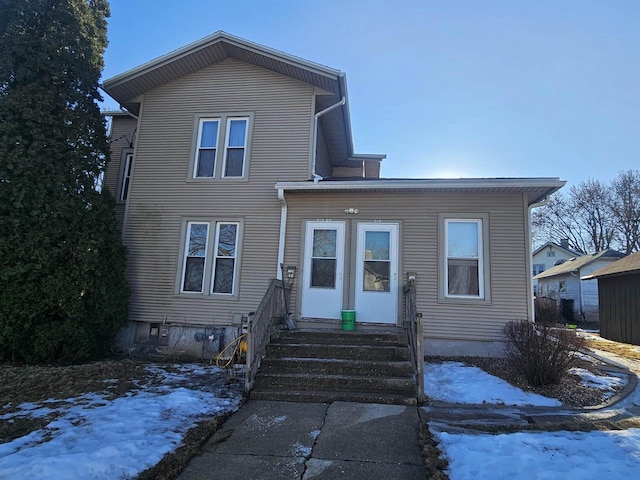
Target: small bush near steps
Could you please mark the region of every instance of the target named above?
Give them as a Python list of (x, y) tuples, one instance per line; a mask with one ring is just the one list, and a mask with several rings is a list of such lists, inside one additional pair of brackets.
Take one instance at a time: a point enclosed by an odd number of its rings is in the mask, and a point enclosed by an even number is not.
[(576, 354), (585, 347), (585, 340), (573, 331), (562, 329), (553, 329), (548, 326), (536, 324), (526, 321), (517, 321), (506, 324), (503, 330), (505, 337), (505, 347), (507, 358), (517, 370), (521, 372), (532, 386), (541, 386), (559, 383), (562, 378), (574, 364), (577, 358)]

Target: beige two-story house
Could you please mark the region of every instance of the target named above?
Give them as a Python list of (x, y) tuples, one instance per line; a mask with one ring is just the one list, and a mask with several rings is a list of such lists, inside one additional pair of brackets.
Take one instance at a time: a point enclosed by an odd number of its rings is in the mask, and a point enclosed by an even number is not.
[(116, 194), (124, 242), (128, 249), (128, 275), (132, 288), (129, 328), (120, 340), (131, 345), (164, 335), (166, 348), (199, 352), (210, 331), (233, 327), (238, 319), (257, 308), (272, 278), (282, 278), (281, 265), (295, 275), (288, 306), (300, 325), (339, 329), (341, 310), (355, 309), (357, 326), (398, 326), (403, 315), (402, 288), (409, 275), (415, 277), (417, 308), (423, 314), (425, 350), (430, 354), (495, 353), (501, 339), (501, 329), (506, 322), (532, 317), (531, 257), (529, 237), (529, 209), (565, 184), (557, 178), (413, 179), (380, 178), (380, 164), (385, 155), (357, 154), (353, 149), (346, 78), (341, 72), (220, 32), (103, 82), (105, 91), (123, 107), (113, 115), (111, 132), (112, 158), (104, 184)]

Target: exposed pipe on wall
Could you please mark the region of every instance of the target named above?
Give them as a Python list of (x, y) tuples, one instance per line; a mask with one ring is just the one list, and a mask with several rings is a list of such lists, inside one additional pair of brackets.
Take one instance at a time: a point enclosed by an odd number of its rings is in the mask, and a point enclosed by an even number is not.
[(285, 243), (286, 236), (287, 214), (287, 205), (284, 193), (284, 189), (279, 188), (277, 191), (278, 198), (280, 202), (281, 206), (281, 213), (279, 237), (278, 251), (277, 264), (276, 268), (277, 272), (275, 277), (280, 280), (283, 280), (282, 270), (279, 266), (284, 263)]

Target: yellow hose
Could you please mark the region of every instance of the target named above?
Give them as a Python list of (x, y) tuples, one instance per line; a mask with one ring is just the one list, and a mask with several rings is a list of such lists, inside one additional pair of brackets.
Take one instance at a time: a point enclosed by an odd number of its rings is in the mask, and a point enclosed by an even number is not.
[[(220, 368), (227, 368), (232, 362), (237, 353), (239, 353), (240, 357), (243, 353), (247, 353), (248, 349), (248, 345), (246, 340), (243, 339), (247, 335), (246, 333), (241, 335), (236, 338), (231, 342), (221, 351), (219, 353), (216, 358), (216, 366)], [(234, 347), (232, 352), (227, 362), (223, 365), (221, 365), (222, 358), (224, 353), (232, 346)]]

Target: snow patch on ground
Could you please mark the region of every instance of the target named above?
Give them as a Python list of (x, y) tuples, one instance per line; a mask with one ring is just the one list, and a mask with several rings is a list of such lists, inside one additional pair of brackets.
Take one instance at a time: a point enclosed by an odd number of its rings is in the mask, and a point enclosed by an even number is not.
[(625, 431), (561, 432), (524, 432), (494, 435), (476, 434), (454, 434), (443, 432), (434, 432), (440, 448), (449, 462), (448, 474), (451, 480), (551, 479), (564, 478), (587, 480), (625, 480), (636, 477), (640, 468), (640, 429), (631, 429)]
[(445, 362), (441, 363), (425, 363), (425, 394), (432, 399), (452, 403), (477, 404), (499, 404), (515, 406), (531, 406), (558, 407), (562, 404), (556, 399), (548, 398), (534, 393), (526, 392), (501, 379), (487, 373), (478, 367), (468, 366), (460, 362)]
[(604, 376), (598, 376), (585, 369), (579, 368), (570, 368), (569, 373), (579, 376), (583, 385), (603, 390), (603, 396), (606, 398), (610, 398), (614, 394), (616, 390), (624, 386), (627, 382), (625, 374), (620, 374), (619, 376), (615, 374)]
[[(11, 421), (19, 417), (36, 417), (55, 414), (56, 418), (45, 427), (26, 436), (0, 445), (0, 470), (3, 478), (72, 480), (83, 478), (102, 480), (132, 478), (145, 469), (158, 463), (164, 455), (176, 449), (181, 443), (184, 434), (205, 416), (238, 409), (240, 395), (231, 393), (224, 388), (224, 377), (217, 368), (197, 365), (180, 365), (177, 373), (167, 371), (158, 366), (152, 368), (153, 372), (165, 378), (163, 384), (155, 387), (146, 386), (111, 401), (99, 394), (91, 393), (65, 400), (53, 408), (33, 403), (22, 404), (20, 410), (0, 417), (4, 421)], [(210, 388), (199, 389), (175, 385), (182, 383), (189, 385), (193, 374), (210, 376)], [(42, 403), (53, 403), (61, 400), (50, 399)]]

